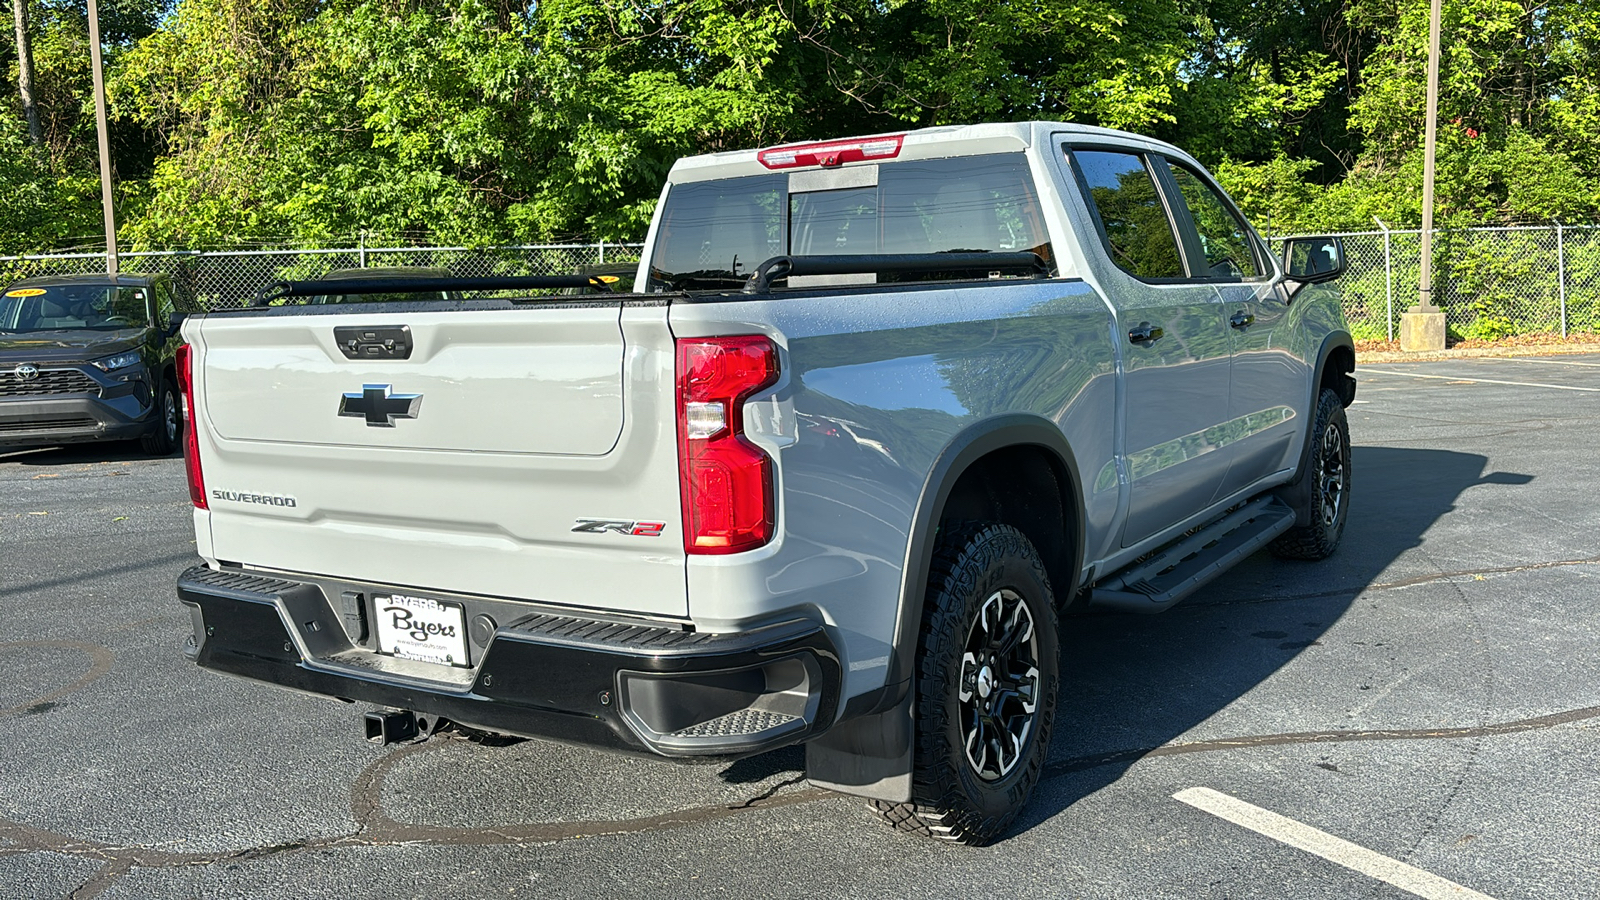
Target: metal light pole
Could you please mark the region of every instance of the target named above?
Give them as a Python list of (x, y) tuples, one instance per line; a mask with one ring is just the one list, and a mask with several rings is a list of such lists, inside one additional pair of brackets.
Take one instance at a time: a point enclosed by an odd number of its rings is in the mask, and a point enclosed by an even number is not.
[(1433, 302), (1432, 277), (1432, 235), (1433, 229), (1438, 91), (1442, 0), (1431, 0), (1425, 134), (1420, 273), (1418, 303), (1402, 315), (1401, 350), (1443, 350), (1445, 343), (1444, 312)]
[(103, 66), (98, 16), (97, 0), (88, 0), (88, 23), (92, 65), (92, 78), (96, 111), (100, 177), (107, 249), (106, 262), (108, 274), (115, 275), (119, 270), (116, 239), (115, 218), (112, 191), (106, 105), (103, 78)]
[(1418, 303), (1415, 311), (1432, 311), (1438, 308), (1432, 301), (1431, 259), (1434, 206), (1437, 114), (1442, 0), (1431, 0), (1426, 106), (1424, 175), (1423, 192), (1421, 248), (1422, 253)]

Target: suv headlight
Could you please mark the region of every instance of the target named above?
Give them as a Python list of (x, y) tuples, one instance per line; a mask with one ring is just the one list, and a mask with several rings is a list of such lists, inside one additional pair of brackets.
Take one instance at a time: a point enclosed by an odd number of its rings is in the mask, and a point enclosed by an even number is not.
[(108, 372), (139, 364), (141, 360), (140, 354), (136, 351), (123, 353), (99, 360), (93, 361), (92, 365), (103, 371)]

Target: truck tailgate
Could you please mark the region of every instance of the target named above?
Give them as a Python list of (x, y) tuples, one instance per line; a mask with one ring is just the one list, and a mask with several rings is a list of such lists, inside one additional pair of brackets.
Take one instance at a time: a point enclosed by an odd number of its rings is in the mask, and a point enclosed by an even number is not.
[[(476, 308), (383, 310), (378, 304), (295, 314), (290, 309), (206, 316), (185, 330), (198, 355), (194, 373), (197, 425), (209, 511), (210, 558), (278, 570), (649, 615), (686, 616), (672, 389), (672, 348), (664, 303), (609, 301)], [(660, 523), (661, 528), (576, 530), (584, 519)], [(366, 349), (398, 335), (409, 351)]]

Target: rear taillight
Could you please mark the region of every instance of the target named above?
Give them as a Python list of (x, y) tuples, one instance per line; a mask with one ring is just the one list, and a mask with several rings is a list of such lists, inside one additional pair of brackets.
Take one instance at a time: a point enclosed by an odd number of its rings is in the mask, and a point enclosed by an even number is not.
[(196, 508), (208, 509), (200, 460), (194, 409), (191, 346), (183, 343), (176, 351), (176, 366), (179, 383), (183, 416), (184, 452), (187, 476), (192, 503)]
[(750, 395), (777, 382), (778, 356), (775, 344), (763, 335), (678, 340), (677, 345), (678, 434), (685, 551), (692, 554), (728, 554), (761, 546), (772, 538), (775, 521), (772, 459), (743, 435), (742, 405)]

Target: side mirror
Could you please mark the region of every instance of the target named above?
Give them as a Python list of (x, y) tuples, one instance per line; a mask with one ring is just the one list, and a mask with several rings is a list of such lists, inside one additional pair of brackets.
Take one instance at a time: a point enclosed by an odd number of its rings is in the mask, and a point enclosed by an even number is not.
[(1285, 243), (1283, 253), (1284, 270), (1288, 278), (1304, 283), (1322, 283), (1339, 278), (1346, 270), (1346, 260), (1341, 239), (1336, 236), (1318, 236), (1288, 239)]
[(187, 316), (185, 312), (178, 312), (176, 311), (171, 313), (163, 333), (164, 339), (169, 339), (178, 334), (181, 327)]

